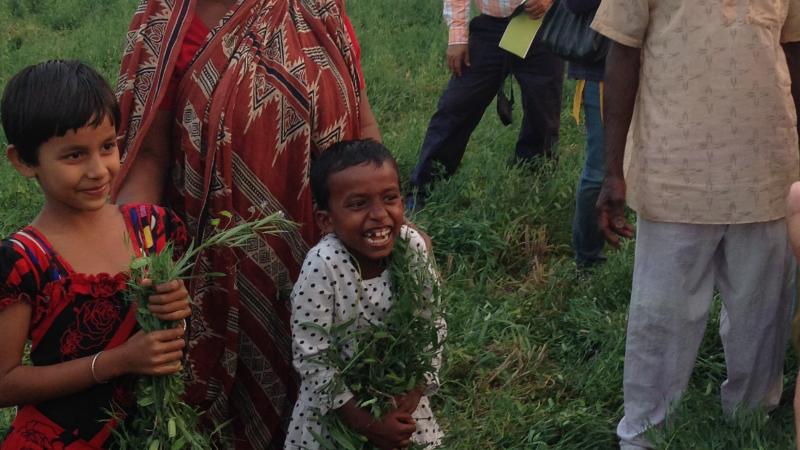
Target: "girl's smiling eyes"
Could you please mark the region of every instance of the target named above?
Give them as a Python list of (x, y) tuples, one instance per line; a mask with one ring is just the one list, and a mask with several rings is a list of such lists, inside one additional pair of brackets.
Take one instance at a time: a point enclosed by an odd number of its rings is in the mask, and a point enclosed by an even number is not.
[[(88, 153), (88, 150), (84, 148), (74, 148), (64, 151), (66, 152), (61, 155), (60, 159), (67, 161), (78, 161)], [(104, 143), (100, 149), (101, 154), (106, 155), (113, 154), (117, 149), (117, 143), (115, 138)]]
[(62, 155), (62, 159), (69, 161), (74, 161), (78, 160), (83, 156), (85, 152), (82, 150), (72, 150)]
[(117, 147), (117, 143), (115, 138), (115, 140), (111, 141), (105, 143), (102, 148), (104, 152), (109, 153), (113, 152)]

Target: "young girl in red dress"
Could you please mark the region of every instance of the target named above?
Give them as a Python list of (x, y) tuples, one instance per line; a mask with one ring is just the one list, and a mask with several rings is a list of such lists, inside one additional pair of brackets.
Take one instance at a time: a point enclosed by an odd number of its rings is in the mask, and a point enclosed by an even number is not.
[[(179, 321), (175, 328), (146, 334), (136, 328), (136, 308), (123, 298), (132, 258), (155, 253), (171, 241), (180, 246), (186, 238), (182, 223), (169, 211), (149, 204), (114, 206), (106, 200), (120, 164), (117, 142), (119, 108), (107, 83), (94, 70), (78, 62), (50, 61), (23, 69), (7, 83), (0, 106), (0, 115), (8, 141), (7, 156), (19, 174), (37, 180), (44, 198), (43, 207), (32, 223), (0, 242), (0, 407), (18, 406), (17, 416), (0, 448), (78, 450), (108, 448), (111, 432), (118, 423), (109, 419), (111, 410), (119, 417), (128, 416), (135, 401), (132, 397), (132, 375), (167, 375), (180, 370), (184, 344), (182, 320), (188, 317), (191, 311), (186, 289), (179, 279), (155, 286), (148, 308), (162, 320)], [(21, 364), (26, 340), (30, 340), (31, 365)]]

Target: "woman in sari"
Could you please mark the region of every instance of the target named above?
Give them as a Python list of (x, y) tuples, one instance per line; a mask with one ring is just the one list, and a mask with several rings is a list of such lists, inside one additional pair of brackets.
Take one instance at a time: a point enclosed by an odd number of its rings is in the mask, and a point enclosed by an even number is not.
[(118, 87), (122, 113), (120, 148), (126, 153), (115, 196), (119, 202), (144, 201), (169, 204), (183, 216), (194, 239), (200, 240), (213, 229), (212, 220), (230, 212), (235, 222), (280, 212), (301, 227), (276, 237), (260, 237), (241, 250), (219, 249), (201, 256), (196, 267), (199, 272), (223, 272), (225, 276), (193, 281), (194, 312), (190, 326), (187, 401), (202, 408), (215, 423), (232, 422), (226, 429), (237, 449), (282, 448), (286, 423), (299, 389), (291, 362), (289, 294), (307, 249), (317, 241), (307, 174), (310, 160), (335, 142), (349, 138), (380, 138), (362, 84), (358, 59), (358, 48), (344, 12), (344, 0), (148, 0), (136, 10), (126, 41)]

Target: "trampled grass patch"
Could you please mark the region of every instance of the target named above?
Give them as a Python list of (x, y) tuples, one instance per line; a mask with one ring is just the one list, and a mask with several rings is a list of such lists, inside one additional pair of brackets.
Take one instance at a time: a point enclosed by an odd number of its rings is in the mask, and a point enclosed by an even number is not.
[[(451, 449), (610, 449), (616, 445), (615, 428), (623, 413), (621, 388), (627, 308), (633, 259), (633, 243), (628, 243), (618, 252), (610, 251), (608, 263), (589, 274), (578, 274), (571, 259), (570, 238), (575, 189), (583, 157), (583, 132), (568, 115), (574, 83), (566, 82), (558, 159), (524, 168), (510, 163), (521, 117), (518, 104), (512, 127), (502, 127), (491, 105), (469, 143), (461, 169), (452, 179), (437, 184), (428, 206), (412, 218), (432, 235), (437, 258), (449, 286), (447, 301), (448, 329), (441, 393), (434, 400)], [(348, 0), (347, 6), (362, 44), (364, 67), (369, 94), (387, 145), (397, 155), (402, 177), (407, 178), (416, 161), (425, 130), (448, 78), (444, 55), (447, 31), (441, 18), (441, 2), (429, 0)], [(50, 58), (79, 58), (95, 66), (112, 81), (116, 78), (123, 36), (137, 0), (0, 0), (0, 86), (22, 66)], [(776, 411), (729, 420), (722, 417), (718, 392), (726, 373), (718, 333), (718, 313), (713, 313), (686, 396), (667, 427), (656, 436), (661, 449), (788, 449), (793, 445), (791, 398), (796, 367), (794, 356), (787, 364), (784, 401)], [(5, 162), (0, 163), (0, 233), (6, 234), (31, 220), (41, 200), (34, 184), (22, 181)], [(0, 410), (0, 434), (10, 416), (10, 410)]]

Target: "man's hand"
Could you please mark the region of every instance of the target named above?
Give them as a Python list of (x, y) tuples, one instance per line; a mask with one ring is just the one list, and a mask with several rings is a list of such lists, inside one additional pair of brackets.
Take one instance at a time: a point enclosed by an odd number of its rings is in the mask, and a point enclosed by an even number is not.
[(552, 5), (553, 0), (527, 0), (524, 5), (524, 9), (527, 14), (534, 20), (542, 18)]
[(598, 214), (598, 225), (608, 242), (615, 248), (619, 248), (620, 244), (620, 237), (630, 238), (633, 237), (633, 228), (631, 224), (627, 222), (624, 213), (626, 194), (626, 185), (623, 177), (613, 176), (606, 176), (603, 182), (596, 206)]
[(800, 372), (798, 372), (797, 378), (794, 398), (793, 403), (794, 409), (795, 423), (795, 427), (797, 447), (800, 450)]
[[(789, 241), (796, 257), (800, 259), (800, 182), (794, 182), (790, 187), (789, 193), (787, 197), (786, 214), (785, 222), (787, 226)], [(800, 397), (795, 398), (800, 402)]]
[(461, 76), (464, 66), (469, 67), (470, 65), (469, 48), (468, 44), (452, 44), (447, 47), (446, 56), (448, 65), (453, 75), (457, 77)]

